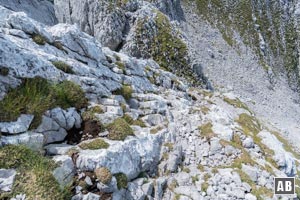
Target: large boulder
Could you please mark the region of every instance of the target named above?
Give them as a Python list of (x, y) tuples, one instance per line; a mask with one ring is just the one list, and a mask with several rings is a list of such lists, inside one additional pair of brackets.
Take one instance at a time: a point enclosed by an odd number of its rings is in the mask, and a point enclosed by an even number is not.
[(129, 180), (137, 177), (140, 172), (152, 170), (156, 168), (159, 159), (161, 140), (161, 136), (158, 134), (153, 136), (148, 136), (141, 138), (130, 138), (123, 142), (113, 142), (108, 149), (94, 150), (85, 150), (80, 152), (76, 161), (76, 167), (82, 170), (92, 171), (97, 168), (102, 167), (109, 168), (112, 174), (121, 173), (125, 173)]

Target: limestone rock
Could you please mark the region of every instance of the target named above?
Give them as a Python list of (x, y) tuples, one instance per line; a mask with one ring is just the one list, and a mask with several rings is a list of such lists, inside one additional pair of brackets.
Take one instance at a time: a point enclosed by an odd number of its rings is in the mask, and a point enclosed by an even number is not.
[(11, 134), (15, 134), (22, 133), (27, 131), (34, 117), (33, 115), (27, 115), (23, 114), (16, 120), (18, 121), (12, 122), (0, 122), (0, 132), (5, 133)]
[(8, 192), (11, 191), (14, 181), (16, 175), (16, 171), (12, 169), (0, 169), (0, 191), (4, 192)]

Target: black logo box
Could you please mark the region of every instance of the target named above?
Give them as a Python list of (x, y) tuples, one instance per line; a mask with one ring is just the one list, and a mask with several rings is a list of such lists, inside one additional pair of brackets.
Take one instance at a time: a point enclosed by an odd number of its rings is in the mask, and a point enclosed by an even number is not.
[(278, 178), (274, 178), (274, 183), (275, 181), (274, 187), (274, 191), (275, 195), (288, 195), (295, 194), (295, 179), (294, 177), (290, 177), (280, 178), (276, 177)]

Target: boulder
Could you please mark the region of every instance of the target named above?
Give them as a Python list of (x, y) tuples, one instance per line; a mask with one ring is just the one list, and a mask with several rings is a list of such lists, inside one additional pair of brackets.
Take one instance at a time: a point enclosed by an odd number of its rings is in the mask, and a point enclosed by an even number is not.
[(126, 174), (129, 180), (130, 180), (138, 176), (140, 172), (144, 171), (153, 170), (156, 166), (158, 162), (159, 158), (161, 141), (160, 134), (153, 135), (142, 137), (137, 139), (132, 137), (123, 142), (112, 142), (109, 149), (91, 150), (86, 150), (79, 153), (76, 161), (76, 165), (78, 169), (92, 171), (99, 167), (104, 167), (109, 168), (112, 174), (121, 173)]

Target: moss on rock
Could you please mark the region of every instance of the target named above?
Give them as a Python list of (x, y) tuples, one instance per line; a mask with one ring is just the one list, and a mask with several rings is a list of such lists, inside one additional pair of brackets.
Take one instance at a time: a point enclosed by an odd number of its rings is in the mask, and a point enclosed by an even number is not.
[(103, 149), (107, 149), (109, 146), (109, 144), (102, 139), (98, 138), (99, 139), (96, 139), (92, 141), (91, 142), (87, 141), (84, 142), (79, 145), (80, 148), (85, 150), (88, 149), (92, 150)]

